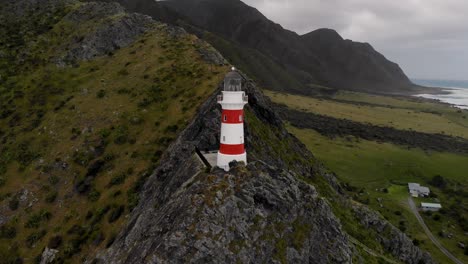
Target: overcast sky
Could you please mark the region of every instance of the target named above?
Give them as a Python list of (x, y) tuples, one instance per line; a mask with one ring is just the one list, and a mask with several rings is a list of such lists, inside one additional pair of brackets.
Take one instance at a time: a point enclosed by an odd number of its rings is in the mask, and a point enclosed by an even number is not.
[(399, 64), (410, 78), (455, 79), (468, 80), (468, 1), (464, 0), (242, 0), (246, 3), (256, 8), (270, 19), (286, 28), (301, 34), (323, 27), (335, 29), (345, 38), (372, 44), (376, 50), (382, 53), (389, 59)]

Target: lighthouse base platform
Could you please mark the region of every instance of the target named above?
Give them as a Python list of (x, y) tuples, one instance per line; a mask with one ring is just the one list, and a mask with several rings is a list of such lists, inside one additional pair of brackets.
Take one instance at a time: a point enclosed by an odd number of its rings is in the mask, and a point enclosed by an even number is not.
[(217, 159), (217, 166), (225, 170), (225, 171), (229, 171), (230, 167), (229, 168), (229, 163), (233, 161), (241, 162), (241, 161), (247, 164), (247, 154), (245, 151), (243, 154), (237, 155), (231, 155), (223, 154), (218, 152)]

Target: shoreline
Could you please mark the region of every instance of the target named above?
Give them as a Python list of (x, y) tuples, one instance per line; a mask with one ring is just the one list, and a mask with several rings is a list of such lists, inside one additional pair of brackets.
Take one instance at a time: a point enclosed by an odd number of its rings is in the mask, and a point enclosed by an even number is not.
[(461, 109), (468, 110), (468, 88), (454, 87), (436, 87), (432, 88), (430, 87), (426, 87), (423, 92), (411, 95), (420, 98), (430, 99), (431, 100), (435, 100), (441, 103), (448, 104), (456, 108)]

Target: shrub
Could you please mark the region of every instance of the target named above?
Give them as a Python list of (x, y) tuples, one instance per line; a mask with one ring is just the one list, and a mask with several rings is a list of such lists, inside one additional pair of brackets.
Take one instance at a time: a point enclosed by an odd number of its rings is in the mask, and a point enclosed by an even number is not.
[(108, 204), (107, 206), (99, 208), (95, 211), (93, 221), (92, 219), (92, 223), (93, 225), (101, 221), (101, 220), (104, 216), (110, 209), (111, 208)]
[(177, 132), (178, 128), (178, 125), (170, 125), (172, 126), (167, 126), (165, 130), (165, 132), (170, 132), (174, 133)]
[[(6, 183), (6, 177), (4, 175), (0, 175), (0, 187), (4, 186)], [(0, 173), (1, 173), (2, 169), (1, 167), (0, 169)]]
[(0, 228), (0, 238), (11, 239), (15, 238), (17, 233), (16, 230), (17, 229), (13, 226), (3, 225)]
[(429, 181), (429, 185), (430, 183), (431, 185), (442, 189), (446, 187), (447, 185), (447, 181), (440, 175), (436, 175)]
[(45, 230), (41, 230), (41, 231), (31, 233), (26, 239), (26, 245), (30, 248), (31, 248), (46, 235), (47, 232)]
[(54, 236), (49, 239), (48, 246), (49, 248), (56, 249), (61, 245), (63, 240), (61, 236), (60, 235), (56, 235)]
[(122, 205), (120, 205), (113, 209), (110, 214), (108, 220), (109, 223), (112, 223), (118, 220), (122, 214), (125, 210), (125, 207)]
[(122, 174), (119, 174), (115, 176), (110, 180), (109, 185), (109, 186), (113, 186), (123, 184), (125, 182), (127, 175), (124, 173), (120, 173)]
[(49, 183), (53, 185), (56, 185), (59, 181), (60, 180), (59, 177), (58, 177), (54, 175), (50, 176), (48, 178)]
[(113, 232), (107, 241), (106, 244), (106, 248), (108, 248), (112, 245), (115, 240), (117, 236), (118, 235), (114, 233)]
[(48, 193), (45, 199), (45, 200), (47, 203), (51, 203), (55, 202), (56, 199), (58, 194), (57, 191), (53, 191), (53, 192)]
[(121, 76), (125, 76), (129, 75), (129, 74), (128, 70), (124, 68), (124, 69), (119, 70), (117, 73), (117, 74)]
[(78, 164), (86, 167), (93, 158), (93, 154), (91, 152), (85, 151), (75, 151), (73, 154), (72, 158), (74, 162)]
[(101, 89), (97, 92), (96, 96), (97, 98), (101, 98), (105, 97), (106, 93), (106, 91), (102, 89)]
[(40, 154), (36, 153), (30, 149), (30, 144), (28, 143), (21, 143), (17, 148), (16, 159), (20, 164), (23, 168), (28, 166), (31, 162), (39, 156), (39, 155)]
[(14, 211), (18, 209), (19, 205), (19, 199), (18, 201), (17, 197), (13, 197), (9, 202), (8, 204), (10, 209), (10, 210)]
[(88, 195), (88, 199), (92, 202), (94, 202), (98, 201), (101, 195), (100, 192), (95, 189), (92, 189)]
[(112, 132), (108, 129), (104, 128), (105, 129), (101, 129), (99, 132), (99, 136), (100, 134), (101, 138), (105, 139), (109, 137), (111, 133)]
[(435, 214), (433, 217), (433, 218), (435, 221), (439, 221), (441, 218), (442, 217), (438, 214)]
[(115, 134), (114, 143), (120, 145), (125, 144), (128, 140), (129, 136), (129, 132), (127, 127), (125, 126), (120, 126), (116, 129)]
[(49, 221), (52, 216), (52, 214), (48, 211), (43, 209), (38, 212), (31, 215), (30, 216), (26, 222), (25, 225), (26, 228), (38, 228), (41, 222), (44, 221)]

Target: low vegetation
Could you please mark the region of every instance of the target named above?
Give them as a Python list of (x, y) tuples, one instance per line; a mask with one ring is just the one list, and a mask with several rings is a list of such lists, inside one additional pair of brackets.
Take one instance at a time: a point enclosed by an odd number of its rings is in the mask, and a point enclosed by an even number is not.
[(0, 65), (8, 65), (8, 71), (1, 72), (0, 89), (0, 205), (2, 218), (7, 220), (0, 230), (0, 259), (8, 263), (35, 262), (46, 246), (59, 249), (58, 259), (80, 264), (86, 255), (109, 245), (126, 221), (126, 216), (138, 202), (138, 193), (144, 181), (152, 172), (163, 152), (191, 120), (200, 104), (216, 89), (227, 68), (209, 64), (202, 60), (197, 50), (198, 40), (191, 35), (171, 36), (165, 25), (156, 25), (131, 45), (90, 61), (82, 61), (72, 67), (55, 65), (50, 58), (56, 55), (54, 49), (87, 30), (93, 30), (91, 22), (73, 30), (60, 19), (80, 4), (59, 9), (54, 19), (40, 22), (45, 24), (40, 32), (27, 31), (36, 27), (39, 17), (32, 16), (30, 21), (23, 21), (24, 25), (1, 25), (27, 32), (28, 40), (13, 36), (6, 40), (1, 36), (3, 43), (7, 42), (20, 52), (24, 50), (24, 42), (33, 39), (40, 40), (27, 56), (24, 64), (11, 63), (16, 57), (0, 56)]

